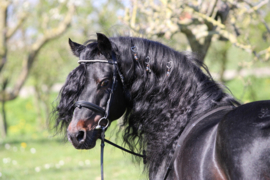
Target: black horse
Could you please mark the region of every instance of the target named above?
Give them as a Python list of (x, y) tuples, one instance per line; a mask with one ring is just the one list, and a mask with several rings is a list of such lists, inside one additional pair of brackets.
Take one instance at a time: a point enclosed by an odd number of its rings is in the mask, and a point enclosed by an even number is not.
[(55, 110), (56, 116), (56, 128), (66, 130), (68, 138), (77, 149), (90, 149), (94, 147), (103, 130), (110, 122), (119, 118), (123, 115), (123, 138), (125, 143), (130, 149), (142, 153), (145, 149), (147, 161), (145, 167), (151, 180), (168, 179), (187, 180), (212, 179), (253, 180), (270, 179), (270, 101), (254, 102), (242, 105), (229, 95), (214, 81), (204, 65), (193, 55), (178, 52), (158, 42), (140, 38), (126, 37), (118, 37), (108, 38), (104, 35), (97, 33), (97, 40), (92, 40), (83, 45), (69, 41), (72, 51), (79, 59), (79, 66), (68, 75), (66, 82), (61, 90), (59, 102)]

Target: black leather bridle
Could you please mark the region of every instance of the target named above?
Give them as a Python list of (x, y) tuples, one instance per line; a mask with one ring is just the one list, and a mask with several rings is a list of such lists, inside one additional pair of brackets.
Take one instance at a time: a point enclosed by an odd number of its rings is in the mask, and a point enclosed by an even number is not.
[[(98, 122), (98, 124), (95, 129), (104, 129), (104, 131), (109, 126), (110, 122), (108, 118), (109, 116), (109, 112), (111, 100), (115, 89), (116, 89), (117, 83), (117, 71), (120, 77), (123, 77), (118, 68), (117, 62), (115, 56), (113, 52), (112, 54), (112, 60), (79, 60), (78, 63), (88, 63), (86, 62), (95, 63), (105, 63), (112, 64), (113, 66), (113, 82), (110, 90), (110, 94), (108, 99), (107, 101), (106, 108), (104, 109), (97, 105), (90, 102), (84, 101), (77, 101), (75, 104), (75, 106), (79, 108), (84, 107), (96, 112), (102, 115), (103, 116)], [(105, 120), (107, 121), (105, 126), (101, 126), (101, 121), (102, 121)]]
[[(112, 59), (110, 60), (96, 60), (98, 59), (90, 60), (79, 60), (78, 63), (107, 63), (113, 65), (113, 82), (111, 88), (109, 97), (107, 101), (106, 108), (104, 109), (101, 107), (97, 105), (90, 102), (80, 100), (75, 103), (75, 106), (79, 108), (84, 107), (96, 112), (102, 115), (103, 117), (99, 119), (98, 124), (95, 128), (96, 129), (100, 129), (101, 131), (101, 179), (103, 180), (104, 179), (103, 166), (103, 158), (105, 142), (106, 142), (120, 149), (137, 156), (144, 158), (144, 163), (146, 163), (146, 158), (145, 153), (144, 151), (144, 155), (138, 154), (121, 147), (105, 139), (105, 131), (108, 127), (110, 123), (110, 120), (108, 119), (110, 111), (110, 106), (112, 97), (117, 86), (117, 74), (120, 77), (124, 91), (126, 91), (124, 80), (123, 76), (119, 69), (116, 58), (114, 52), (112, 52)], [(106, 120), (106, 125), (102, 125), (102, 121)]]

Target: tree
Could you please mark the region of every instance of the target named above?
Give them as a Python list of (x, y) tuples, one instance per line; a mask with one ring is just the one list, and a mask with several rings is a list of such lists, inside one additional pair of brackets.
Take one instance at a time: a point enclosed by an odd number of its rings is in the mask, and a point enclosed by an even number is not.
[(270, 51), (269, 43), (260, 49), (258, 49), (254, 44), (250, 44), (249, 39), (249, 31), (246, 26), (261, 23), (264, 27), (265, 33), (269, 35), (270, 34), (270, 30), (266, 22), (265, 22), (263, 14), (265, 14), (269, 11), (263, 9), (269, 2), (269, 0), (261, 0), (260, 2), (256, 2), (245, 0), (192, 0), (186, 0), (182, 1), (174, 0), (162, 0), (156, 1), (152, 0), (148, 1), (136, 0), (132, 0), (132, 7), (126, 9), (126, 13), (123, 19), (123, 22), (130, 26), (134, 34), (145, 34), (143, 36), (172, 38), (175, 34), (182, 33), (185, 35), (193, 52), (197, 52), (203, 61), (205, 57), (213, 39), (229, 41), (236, 46), (250, 53), (252, 53), (258, 58), (264, 57), (269, 59)]
[[(30, 71), (34, 64), (41, 49), (49, 42), (59, 37), (69, 28), (75, 9), (75, 4), (71, 1), (66, 2), (62, 0), (57, 1), (53, 0), (49, 1), (40, 0), (40, 3), (21, 1), (2, 0), (0, 6), (0, 79), (0, 83), (2, 87), (2, 91), (0, 91), (0, 100), (2, 103), (2, 113), (4, 110), (4, 102), (12, 100), (18, 96), (21, 89), (29, 76)], [(13, 51), (11, 47), (15, 48), (15, 51), (20, 53), (20, 61), (17, 61), (16, 68), (21, 70), (18, 74), (6, 70), (8, 65), (14, 63), (9, 60), (9, 53)], [(7, 127), (4, 112), (0, 117), (0, 123), (2, 126), (3, 137), (6, 133), (3, 127)], [(21, 44), (22, 48), (17, 48), (17, 44)], [(12, 82), (12, 84), (7, 84), (7, 82)], [(31, 10), (35, 8), (35, 12)], [(10, 78), (12, 73), (12, 79)]]
[(48, 43), (42, 50), (42, 56), (39, 56), (37, 61), (32, 68), (29, 80), (33, 83), (35, 99), (35, 108), (38, 115), (37, 119), (38, 123), (38, 127), (42, 127), (45, 128), (45, 122), (50, 116), (52, 97), (55, 85), (59, 86), (65, 80), (67, 72), (70, 72), (77, 64), (76, 58), (72, 54), (68, 45), (68, 38), (75, 39), (82, 42), (96, 37), (96, 32), (106, 32), (114, 24), (118, 21), (117, 11), (122, 8), (122, 4), (118, 0), (108, 1), (104, 1), (101, 3), (96, 3), (90, 0), (80, 0), (82, 1), (77, 1), (76, 12), (73, 17), (72, 28), (63, 36), (56, 41)]

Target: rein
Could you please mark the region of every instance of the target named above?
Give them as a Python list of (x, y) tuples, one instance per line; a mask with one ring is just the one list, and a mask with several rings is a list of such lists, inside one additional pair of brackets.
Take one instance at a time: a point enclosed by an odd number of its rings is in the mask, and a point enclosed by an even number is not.
[(111, 145), (116, 147), (124, 151), (136, 156), (143, 158), (144, 165), (146, 162), (146, 153), (147, 152), (143, 151), (143, 155), (136, 153), (135, 153), (120, 146), (106, 139), (103, 140), (109, 144), (111, 144)]
[[(101, 179), (104, 180), (103, 163), (105, 142), (106, 142), (124, 151), (137, 156), (143, 158), (143, 162), (146, 163), (146, 158), (145, 151), (143, 151), (143, 155), (135, 153), (113, 143), (108, 140), (105, 139), (105, 131), (109, 125), (110, 123), (109, 118), (108, 120), (110, 105), (111, 101), (115, 88), (116, 90), (117, 82), (117, 72), (121, 80), (124, 91), (126, 91), (123, 75), (121, 73), (118, 66), (116, 58), (114, 53), (112, 53), (112, 60), (100, 60), (96, 59), (92, 60), (79, 60), (78, 63), (88, 63), (86, 62), (95, 63), (105, 63), (112, 64), (113, 66), (113, 81), (109, 97), (107, 101), (106, 107), (105, 110), (99, 106), (95, 104), (85, 101), (77, 101), (74, 105), (79, 108), (84, 107), (96, 112), (102, 115), (103, 117), (99, 119), (98, 124), (95, 128), (96, 129), (100, 129), (101, 131), (101, 157), (100, 161), (101, 167)], [(106, 120), (106, 125), (102, 125), (100, 121)]]

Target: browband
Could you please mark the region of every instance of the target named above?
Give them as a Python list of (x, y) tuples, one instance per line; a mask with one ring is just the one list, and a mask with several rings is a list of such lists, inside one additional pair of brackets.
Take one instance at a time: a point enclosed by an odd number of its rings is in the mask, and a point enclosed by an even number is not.
[(101, 60), (96, 59), (92, 60), (78, 60), (79, 65), (80, 63), (93, 62), (109, 63), (112, 64), (117, 64), (117, 62), (116, 61), (108, 60)]

